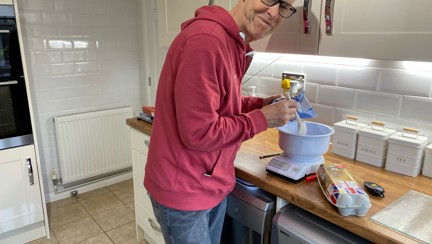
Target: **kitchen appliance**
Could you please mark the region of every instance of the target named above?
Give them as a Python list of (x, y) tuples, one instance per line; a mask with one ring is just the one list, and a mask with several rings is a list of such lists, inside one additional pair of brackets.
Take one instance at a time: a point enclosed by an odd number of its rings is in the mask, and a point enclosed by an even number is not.
[(282, 155), (274, 157), (267, 165), (265, 169), (269, 172), (281, 175), (295, 181), (301, 180), (308, 175), (316, 172), (320, 164), (325, 162), (323, 155), (328, 150), (331, 136), (334, 132), (334, 129), (326, 125), (318, 123), (306, 121), (307, 131), (306, 135), (300, 135), (298, 131), (298, 126), (296, 121), (292, 121), (285, 125), (278, 128), (279, 134), (279, 146), (283, 151)]
[(221, 240), (221, 244), (229, 244), (233, 243), (238, 244), (247, 244), (251, 243), (256, 244), (270, 244), (271, 228), (272, 219), (275, 213), (276, 197), (254, 185), (239, 178), (237, 178), (235, 187), (231, 194), (227, 198), (227, 207)]
[(13, 6), (11, 5), (0, 5), (0, 113), (0, 150), (19, 146), (32, 144), (33, 142), (31, 123), (27, 95), (20, 50), (16, 23)]
[(299, 243), (297, 244), (304, 243), (372, 243), (371, 242), (334, 224), (315, 215), (292, 204), (288, 204), (277, 213), (273, 219), (272, 229), (271, 234), (272, 244)]

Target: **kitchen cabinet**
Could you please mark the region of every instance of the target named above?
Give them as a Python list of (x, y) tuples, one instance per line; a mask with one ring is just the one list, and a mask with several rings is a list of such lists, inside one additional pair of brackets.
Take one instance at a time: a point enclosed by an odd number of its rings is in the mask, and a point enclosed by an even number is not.
[(305, 1), (295, 1), (293, 5), (297, 10), (296, 14), (287, 19), (271, 34), (264, 38), (251, 43), (251, 47), (256, 51), (263, 52), (286, 53), (315, 55), (318, 54), (318, 50), (320, 27), (319, 18), (322, 6), (322, 1), (309, 1), (308, 8), (309, 9), (308, 13), (309, 19), (308, 24), (309, 28), (305, 34), (305, 27), (303, 19), (303, 8)]
[(136, 228), (137, 232), (137, 241), (144, 239), (151, 244), (156, 243), (164, 243), (163, 237), (158, 222), (154, 216), (151, 202), (146, 190), (143, 185), (145, 168), (147, 158), (148, 148), (150, 141), (150, 136), (131, 127), (130, 131), (131, 133), (132, 156), (133, 174), (133, 179), (135, 203)]
[[(382, 0), (378, 1), (370, 0), (334, 0), (333, 29), (333, 34), (328, 36), (323, 32), (319, 47), (319, 55), (350, 57), (355, 57), (379, 59), (394, 60), (405, 60), (432, 61), (432, 50), (429, 45), (432, 43), (432, 15), (429, 13), (432, 8), (432, 1), (426, 0), (413, 0), (409, 1), (395, 0)], [(323, 20), (321, 23), (321, 30), (325, 29), (325, 24)], [(324, 8), (322, 8), (321, 17), (323, 14)]]
[[(160, 46), (169, 46), (175, 37), (180, 31), (180, 25), (185, 21), (193, 17), (196, 9), (202, 6), (208, 5), (209, 0), (184, 0), (180, 1), (176, 0), (158, 0), (158, 13), (159, 35)], [(230, 10), (233, 5), (231, 4), (236, 2), (236, 0), (214, 0), (212, 4), (227, 8), (225, 9)]]
[(315, 54), (329, 56), (352, 57), (391, 60), (432, 61), (432, 50), (429, 45), (432, 41), (432, 16), (429, 12), (432, 7), (432, 2), (427, 0), (414, 0), (410, 1), (394, 0), (383, 0), (379, 1), (369, 0), (332, 0), (330, 13), (332, 26), (331, 34), (327, 34), (325, 17), (326, 1), (309, 1), (309, 22), (311, 30), (310, 34), (304, 34), (303, 7), (304, 1), (295, 1), (294, 5), (298, 11), (295, 15), (288, 19), (271, 35), (259, 41), (252, 43), (252, 47), (257, 51), (289, 53), (298, 54)]
[(44, 210), (40, 187), (38, 165), (36, 160), (34, 144), (0, 151), (0, 178), (2, 182), (0, 186), (1, 199), (0, 204), (0, 243), (22, 243), (36, 239), (45, 236)]

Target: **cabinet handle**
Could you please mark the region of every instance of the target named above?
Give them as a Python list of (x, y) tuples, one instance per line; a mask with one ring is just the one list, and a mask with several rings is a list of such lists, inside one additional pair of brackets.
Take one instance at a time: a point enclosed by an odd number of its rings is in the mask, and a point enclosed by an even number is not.
[(332, 33), (332, 0), (326, 0), (325, 7), (325, 17), (326, 33), (327, 35), (331, 35)]
[(29, 181), (30, 185), (34, 185), (34, 178), (32, 166), (31, 159), (29, 158), (27, 158), (27, 165), (29, 177)]
[(162, 233), (160, 226), (157, 224), (156, 224), (154, 220), (150, 218), (148, 218), (148, 221), (151, 227), (151, 228), (160, 233)]
[(150, 141), (146, 139), (144, 142), (144, 143), (148, 148), (149, 146)]
[(310, 0), (304, 0), (303, 8), (303, 12), (304, 28), (304, 34), (310, 34), (311, 31), (309, 19), (309, 12)]

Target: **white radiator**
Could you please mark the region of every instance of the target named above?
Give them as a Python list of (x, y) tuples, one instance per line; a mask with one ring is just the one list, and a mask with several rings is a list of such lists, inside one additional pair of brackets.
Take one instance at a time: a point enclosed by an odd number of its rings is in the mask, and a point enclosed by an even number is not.
[(134, 116), (131, 107), (127, 107), (70, 115), (54, 117), (61, 171), (61, 175), (63, 184), (67, 184), (88, 179), (126, 169), (131, 167), (131, 147), (130, 132), (125, 120)]

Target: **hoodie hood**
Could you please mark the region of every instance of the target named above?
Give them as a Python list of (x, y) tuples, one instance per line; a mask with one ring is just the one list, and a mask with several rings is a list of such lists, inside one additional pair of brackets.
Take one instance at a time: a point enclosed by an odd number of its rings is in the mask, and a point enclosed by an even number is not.
[(236, 40), (236, 42), (243, 44), (241, 46), (246, 45), (244, 40), (240, 35), (240, 29), (237, 25), (230, 13), (225, 9), (219, 6), (213, 5), (209, 6), (205, 6), (198, 8), (195, 12), (195, 17), (184, 22), (181, 26), (181, 30), (183, 30), (189, 26), (193, 22), (201, 20), (212, 21), (222, 26), (226, 31), (231, 36)]

